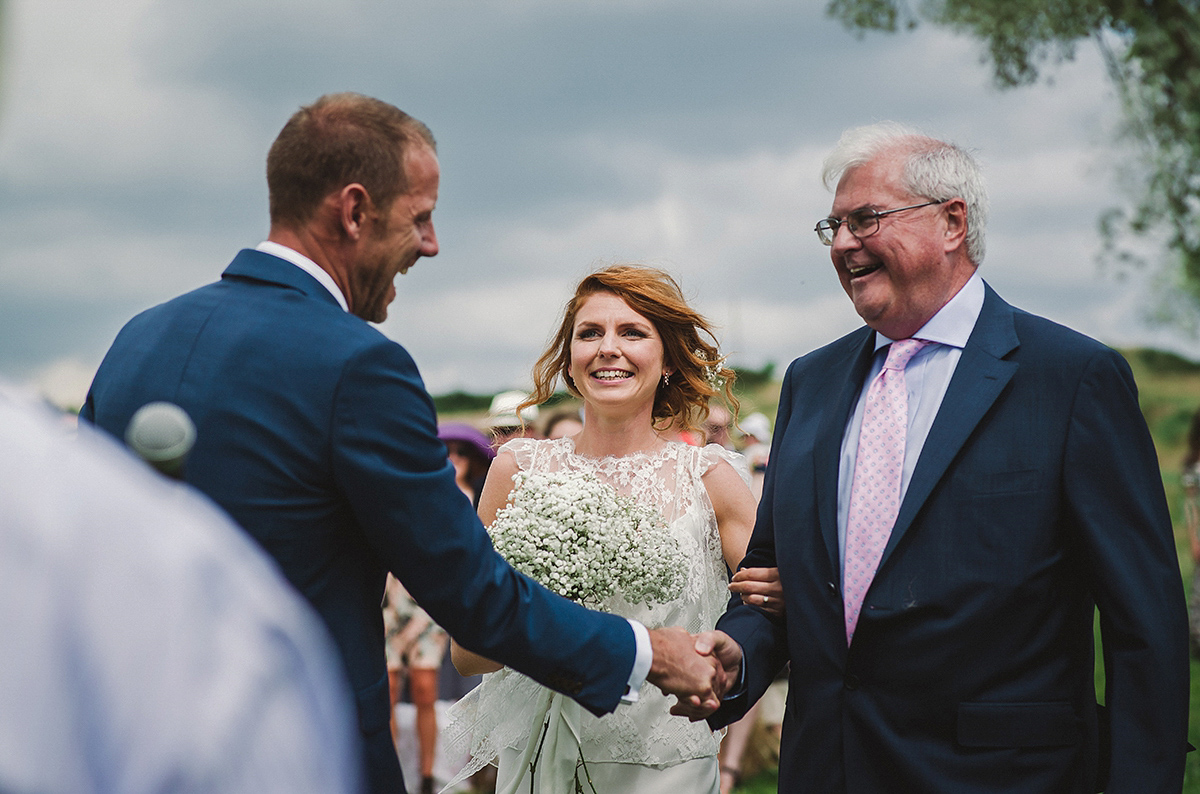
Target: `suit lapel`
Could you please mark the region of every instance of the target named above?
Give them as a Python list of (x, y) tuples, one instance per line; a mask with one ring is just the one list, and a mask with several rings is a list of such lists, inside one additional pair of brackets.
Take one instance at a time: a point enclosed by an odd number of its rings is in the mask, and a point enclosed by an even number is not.
[(881, 570), (891, 553), (910, 526), (932, 491), (982, 419), (987, 414), (1018, 368), (1017, 363), (1003, 358), (1019, 346), (1013, 322), (1013, 309), (985, 284), (985, 300), (980, 315), (964, 349), (918, 460), (880, 564)]
[(858, 334), (851, 336), (851, 344), (847, 345), (843, 361), (832, 364), (829, 371), (845, 374), (822, 421), (813, 448), (818, 513), (822, 535), (829, 553), (832, 571), (841, 571), (837, 521), (838, 479), (842, 442), (848, 420), (874, 355), (874, 333), (868, 328), (863, 328)]

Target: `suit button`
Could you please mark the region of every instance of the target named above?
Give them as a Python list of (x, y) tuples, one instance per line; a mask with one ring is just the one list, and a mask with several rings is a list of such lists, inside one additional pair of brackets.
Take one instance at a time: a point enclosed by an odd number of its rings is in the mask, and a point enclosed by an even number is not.
[(844, 687), (848, 690), (853, 691), (858, 689), (861, 683), (860, 679), (856, 674), (849, 673), (844, 676)]
[(837, 586), (834, 582), (830, 581), (831, 582), (827, 582), (827, 584), (832, 593), (836, 593), (837, 591)]

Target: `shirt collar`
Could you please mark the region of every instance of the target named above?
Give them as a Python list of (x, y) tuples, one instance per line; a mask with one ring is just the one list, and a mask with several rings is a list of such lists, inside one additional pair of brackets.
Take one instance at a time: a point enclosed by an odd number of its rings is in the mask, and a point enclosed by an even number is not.
[[(977, 269), (963, 287), (920, 329), (912, 337), (961, 349), (965, 347), (981, 312), (985, 296), (984, 283)], [(875, 336), (875, 347), (876, 351), (894, 341), (877, 332)]]
[(347, 302), (343, 294), (328, 272), (323, 269), (312, 260), (295, 250), (278, 243), (270, 241), (265, 241), (257, 245), (255, 250), (280, 258), (295, 265), (310, 275), (329, 291), (344, 311), (349, 311)]

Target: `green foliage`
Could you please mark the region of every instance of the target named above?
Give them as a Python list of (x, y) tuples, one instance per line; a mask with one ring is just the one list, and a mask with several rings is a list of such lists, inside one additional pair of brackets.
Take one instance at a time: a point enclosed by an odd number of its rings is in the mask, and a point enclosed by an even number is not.
[(1200, 403), (1200, 364), (1177, 354), (1160, 350), (1141, 348), (1120, 351), (1130, 364), (1139, 387), (1139, 398), (1141, 409), (1153, 436), (1164, 467), (1164, 479), (1168, 481), (1177, 475), (1178, 463), (1182, 456), (1189, 424)]
[(444, 395), (432, 397), (436, 409), (439, 414), (465, 413), (470, 412), (486, 411), (489, 407), (492, 399), (492, 395), (476, 395), (461, 391), (455, 391)]
[(767, 769), (752, 778), (743, 781), (739, 786), (734, 789), (735, 794), (776, 794), (778, 790), (778, 774), (777, 769)]
[(1195, 374), (1200, 373), (1200, 363), (1172, 352), (1146, 348), (1122, 351), (1126, 359), (1134, 366), (1139, 366), (1154, 374)]
[(737, 375), (734, 385), (738, 397), (742, 397), (742, 392), (757, 390), (773, 381), (776, 365), (772, 362), (768, 362), (762, 369), (758, 370), (746, 368), (732, 367)]
[(1196, 331), (1200, 326), (1200, 0), (925, 0), (914, 12), (904, 0), (831, 0), (826, 12), (854, 31), (875, 30), (888, 32), (916, 26), (921, 18), (982, 40), (999, 86), (1007, 88), (1035, 83), (1047, 64), (1071, 59), (1079, 42), (1089, 39), (1100, 47), (1110, 76), (1121, 97), (1124, 114), (1123, 138), (1135, 155), (1118, 167), (1132, 188), (1133, 206), (1108, 210), (1099, 221), (1105, 244), (1104, 261), (1119, 267), (1146, 267), (1150, 262), (1131, 244), (1141, 238), (1164, 254), (1156, 264), (1162, 300), (1151, 316)]
[(901, 21), (909, 28), (916, 26), (916, 20), (908, 12), (903, 3), (898, 3), (887, 0), (831, 0), (827, 8), (827, 14), (841, 20), (851, 31), (876, 30), (894, 33)]
[[(1190, 701), (1192, 707), (1189, 713), (1189, 720), (1188, 741), (1195, 746), (1200, 746), (1200, 689), (1200, 663), (1194, 657), (1191, 661), (1191, 692)], [(1195, 794), (1200, 791), (1200, 752), (1191, 752), (1186, 755), (1183, 794)]]
[[(459, 391), (455, 391), (432, 398), (436, 409), (439, 414), (458, 414), (486, 412), (490, 405), (494, 395), (480, 395)], [(566, 402), (572, 402), (575, 398), (565, 391), (557, 391), (541, 407), (546, 408), (552, 408)]]
[(938, 21), (960, 32), (971, 34), (985, 41), (995, 70), (995, 78), (1001, 87), (1012, 87), (1031, 84), (1038, 79), (1040, 63), (1051, 60), (1059, 62), (1073, 58), (1077, 41), (1087, 37), (1110, 22), (1102, 4), (1083, 0), (1061, 0), (1057, 2), (1014, 2), (1010, 0), (986, 0), (967, 2), (952, 0), (939, 5)]

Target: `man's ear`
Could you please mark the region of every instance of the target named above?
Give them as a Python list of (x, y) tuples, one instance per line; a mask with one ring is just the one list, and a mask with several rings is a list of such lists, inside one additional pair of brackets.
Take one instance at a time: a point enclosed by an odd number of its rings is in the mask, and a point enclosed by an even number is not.
[(365, 188), (360, 183), (352, 183), (343, 187), (336, 195), (336, 202), (341, 229), (349, 239), (356, 241), (360, 239), (373, 211), (373, 203)]
[(949, 252), (961, 248), (965, 249), (965, 240), (968, 229), (967, 203), (959, 197), (946, 202), (944, 206), (944, 216), (946, 220), (946, 228), (944, 240), (944, 251)]

